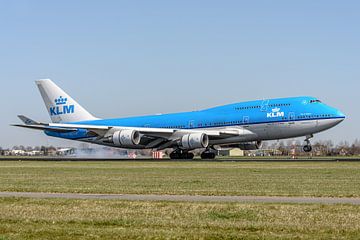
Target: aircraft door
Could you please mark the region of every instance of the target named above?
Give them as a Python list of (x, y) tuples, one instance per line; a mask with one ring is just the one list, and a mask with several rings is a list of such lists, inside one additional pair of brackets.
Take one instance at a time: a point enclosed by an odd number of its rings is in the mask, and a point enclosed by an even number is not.
[(188, 125), (189, 125), (190, 130), (191, 129), (194, 128), (195, 124), (194, 125), (194, 120), (190, 120)]
[(294, 121), (295, 119), (295, 113), (294, 112), (290, 112), (288, 117), (290, 121)]
[(244, 125), (248, 125), (250, 121), (250, 120), (249, 116), (244, 116), (243, 119), (243, 123)]
[(263, 100), (261, 107), (261, 111), (264, 112), (266, 112), (268, 108), (269, 102), (269, 100)]

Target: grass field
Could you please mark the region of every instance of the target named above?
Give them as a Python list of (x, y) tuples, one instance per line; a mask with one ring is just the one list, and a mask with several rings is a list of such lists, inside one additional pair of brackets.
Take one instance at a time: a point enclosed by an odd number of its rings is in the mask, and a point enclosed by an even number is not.
[(159, 202), (139, 202), (104, 200), (29, 199), (21, 198), (0, 198), (0, 239), (139, 239), (276, 239), (359, 239), (360, 233), (360, 206), (342, 205), (260, 204), (187, 203)]
[(95, 193), (122, 193), (145, 194), (179, 194), (202, 195), (246, 195), (269, 196), (319, 196), (342, 197), (360, 197), (360, 162), (277, 162), (273, 163), (259, 162), (135, 162), (49, 162), (23, 161), (0, 161), (0, 191), (64, 192)]
[[(21, 239), (197, 239), (360, 239), (360, 205), (287, 204), (165, 202), (106, 200), (84, 200), (9, 198), (0, 198), (0, 240)], [(102, 193), (175, 194), (206, 195), (251, 195), (274, 196), (309, 196), (360, 197), (360, 162), (277, 162), (273, 163), (257, 162), (80, 162), (0, 161), (0, 191), (67, 192)]]

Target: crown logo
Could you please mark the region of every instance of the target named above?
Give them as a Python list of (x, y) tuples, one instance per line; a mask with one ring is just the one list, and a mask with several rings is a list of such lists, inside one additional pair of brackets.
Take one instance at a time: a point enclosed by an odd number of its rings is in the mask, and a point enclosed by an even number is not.
[(273, 111), (271, 112), (275, 112), (273, 113), (278, 112), (280, 111), (280, 108), (275, 108), (271, 110)]
[(67, 102), (67, 98), (63, 98), (61, 95), (60, 97), (54, 100), (56, 105), (65, 105)]

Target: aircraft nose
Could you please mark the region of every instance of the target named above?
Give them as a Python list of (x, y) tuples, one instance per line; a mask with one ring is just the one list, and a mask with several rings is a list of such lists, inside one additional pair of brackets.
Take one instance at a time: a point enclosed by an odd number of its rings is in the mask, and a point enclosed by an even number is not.
[(334, 119), (334, 124), (337, 125), (344, 121), (346, 119), (344, 118), (336, 118), (338, 119)]
[(337, 109), (336, 114), (337, 117), (342, 119), (342, 122), (346, 117), (344, 113), (342, 113), (339, 109), (338, 111)]
[(334, 108), (333, 116), (334, 114), (335, 118), (333, 120), (333, 124), (336, 125), (337, 125), (344, 121), (346, 117), (344, 113), (343, 113), (339, 110)]

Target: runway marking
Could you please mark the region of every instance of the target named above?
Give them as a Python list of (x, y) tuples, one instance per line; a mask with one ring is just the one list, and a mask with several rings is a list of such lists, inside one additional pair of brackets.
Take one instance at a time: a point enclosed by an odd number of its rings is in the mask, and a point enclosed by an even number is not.
[(235, 202), (239, 203), (243, 202), (270, 203), (303, 203), (332, 204), (347, 204), (360, 205), (360, 198), (342, 198), (320, 197), (288, 197), (266, 196), (204, 196), (182, 195), (154, 195), (150, 194), (146, 195), (132, 194), (92, 194), (70, 193), (52, 193), (30, 192), (0, 192), (0, 197), (15, 197), (38, 198), (52, 198), (75, 199), (89, 199), (112, 200), (148, 201), (162, 201), (185, 202)]

